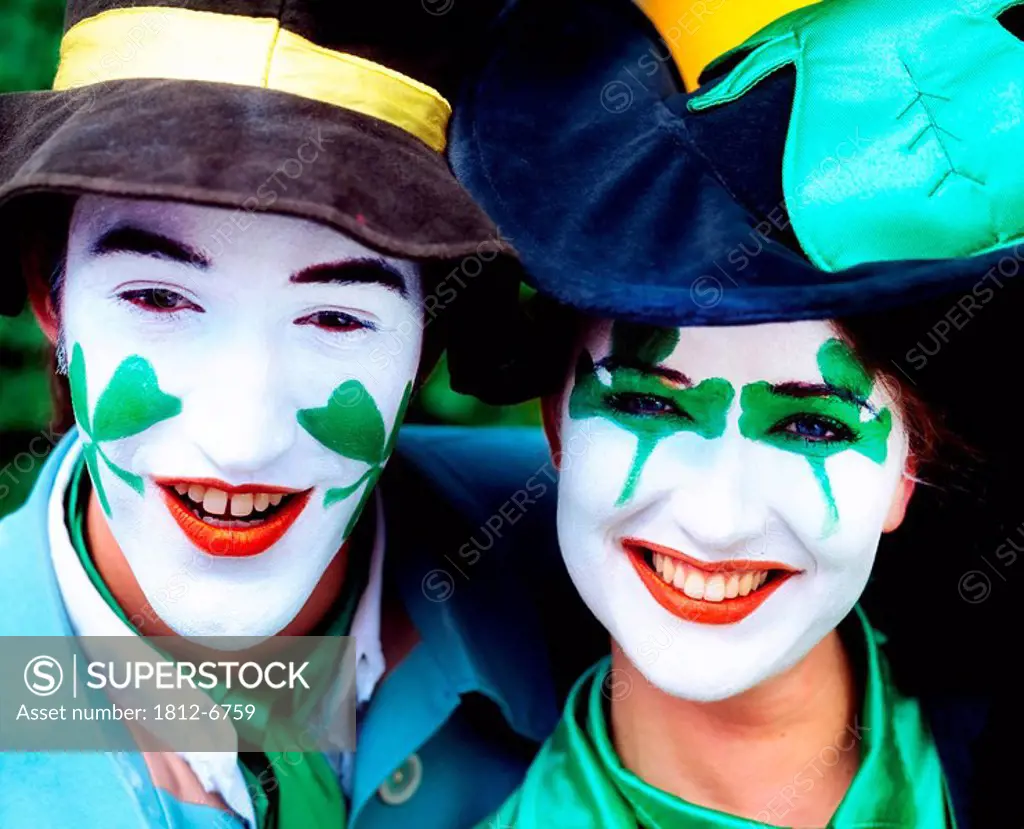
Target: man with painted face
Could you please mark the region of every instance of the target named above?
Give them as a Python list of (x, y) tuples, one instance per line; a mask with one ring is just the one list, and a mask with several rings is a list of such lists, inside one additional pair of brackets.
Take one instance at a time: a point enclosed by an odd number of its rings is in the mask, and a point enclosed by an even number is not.
[[(546, 365), (524, 357), (513, 369), (521, 395), (544, 394), (545, 424), (554, 453), (587, 429), (591, 450), (560, 470), (557, 524), (563, 558), (579, 593), (612, 638), (612, 653), (584, 674), (518, 792), (483, 826), (736, 829), (766, 826), (893, 827), (908, 829), (999, 825), (1019, 813), (1011, 764), (999, 759), (993, 787), (979, 745), (1011, 725), (991, 713), (984, 672), (950, 658), (948, 632), (967, 617), (954, 589), (975, 553), (989, 553), (1006, 532), (973, 498), (1019, 504), (1021, 447), (1006, 439), (1014, 419), (998, 416), (1008, 384), (992, 348), (1020, 318), (1020, 291), (1013, 286), (1024, 237), (1019, 74), (1024, 62), (1020, 16), (1001, 5), (855, 0), (807, 6), (759, 30), (703, 72), (699, 90), (688, 94), (655, 27), (636, 5), (610, 0), (549, 4), (522, 0), (502, 22), (491, 57), (460, 100), (450, 149), (454, 170), (516, 242), (543, 306), (558, 302), (564, 327), (536, 332), (551, 339)], [(911, 345), (953, 309), (963, 321), (986, 316), (924, 371)], [(870, 577), (903, 555), (907, 561), (879, 614), (867, 609)], [(961, 491), (961, 440), (1004, 466)], [(663, 35), (693, 12), (691, 4), (651, 2)], [(892, 647), (873, 625), (902, 612)], [(712, 29), (740, 13), (743, 3), (700, 23)], [(917, 675), (913, 649), (926, 651), (932, 668)]]
[[(455, 380), (471, 351), (482, 297), (516, 288), (512, 250), (446, 168), (442, 155), (456, 62), (487, 15), (486, 3), (436, 14), (419, 2), (330, 10), (303, 2), (123, 5), (105, 0), (71, 2), (54, 91), (0, 97), (0, 199), (5, 232), (4, 311), (17, 312), (26, 295), (67, 376), (76, 429), (53, 448), (27, 506), (0, 524), (0, 635), (354, 636), (360, 749), (353, 755), (315, 752), (0, 754), (0, 825), (110, 827), (454, 827), (471, 825), (507, 797), (535, 746), (557, 722), (556, 688), (533, 614), (541, 591), (557, 592), (558, 575), (544, 577), (541, 485), (531, 491), (530, 509), (508, 512), (506, 501), (547, 465), (533, 432), (420, 431), (411, 433), (379, 488), (412, 392), (447, 344)], [(528, 590), (504, 553), (521, 543), (539, 557)], [(489, 527), (491, 552), (465, 560), (470, 538)]]

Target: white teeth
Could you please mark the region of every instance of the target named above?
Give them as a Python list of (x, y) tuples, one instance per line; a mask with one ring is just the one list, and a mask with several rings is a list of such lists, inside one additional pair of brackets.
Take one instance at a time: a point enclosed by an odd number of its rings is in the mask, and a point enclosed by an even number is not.
[[(771, 571), (764, 570), (741, 572), (725, 572), (709, 573), (704, 570), (683, 563), (665, 554), (651, 552), (651, 566), (666, 584), (670, 585), (692, 599), (716, 602), (747, 596), (767, 583)], [(260, 496), (256, 496), (255, 505), (260, 510)], [(275, 496), (269, 496), (272, 504)]]
[(227, 509), (228, 501), (228, 496), (225, 491), (214, 488), (207, 489), (202, 501), (203, 509), (208, 513), (215, 515), (223, 515)]
[(679, 589), (683, 589), (687, 576), (687, 569), (684, 565), (677, 563), (674, 576), (673, 577), (673, 586)]
[(689, 597), (695, 599), (703, 599), (705, 591), (705, 576), (695, 569), (689, 569), (685, 583), (683, 587), (683, 592)]
[(230, 499), (230, 512), (232, 516), (243, 517), (250, 515), (252, 513), (254, 504), (254, 497), (252, 493), (233, 494)]
[(172, 487), (180, 495), (185, 496), (194, 503), (202, 506), (203, 510), (211, 515), (222, 515), (226, 513), (237, 518), (243, 518), (251, 516), (254, 510), (259, 513), (265, 512), (272, 505), (277, 506), (283, 501), (284, 495), (280, 493), (272, 494), (267, 492), (230, 494), (223, 490), (198, 484), (179, 483)]
[(719, 573), (706, 580), (704, 591), (704, 598), (706, 601), (719, 602), (725, 598), (726, 590), (725, 577)]

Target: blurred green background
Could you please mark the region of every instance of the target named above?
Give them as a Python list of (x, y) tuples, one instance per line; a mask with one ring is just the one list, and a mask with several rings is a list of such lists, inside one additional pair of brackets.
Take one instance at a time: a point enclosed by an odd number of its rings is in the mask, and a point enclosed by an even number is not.
[[(0, 317), (0, 492), (7, 493), (0, 501), (0, 517), (23, 503), (40, 465), (26, 453), (29, 442), (48, 426), (51, 417), (49, 352), (31, 316), (26, 312), (16, 319)], [(64, 0), (0, 0), (0, 93), (48, 88), (54, 75), (63, 20)], [(410, 409), (407, 421), (464, 424), (534, 424), (540, 422), (536, 404), (505, 408), (487, 406), (474, 398), (454, 393), (449, 386), (446, 365), (442, 362)]]

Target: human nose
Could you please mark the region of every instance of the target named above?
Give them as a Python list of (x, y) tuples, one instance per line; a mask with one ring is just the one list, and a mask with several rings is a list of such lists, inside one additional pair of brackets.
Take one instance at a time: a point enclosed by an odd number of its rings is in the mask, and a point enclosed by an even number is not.
[(288, 450), (296, 439), (296, 408), (289, 403), (284, 393), (282, 373), (276, 369), (271, 349), (250, 337), (239, 340), (228, 347), (220, 347), (204, 361), (200, 383), (186, 401), (183, 413), (187, 419), (187, 427), (199, 449), (225, 477), (250, 478), (268, 467)]
[(751, 483), (756, 477), (749, 468), (750, 458), (745, 454), (742, 439), (719, 438), (719, 444), (710, 456), (710, 462), (694, 480), (693, 485), (676, 489), (672, 494), (670, 504), (671, 516), (688, 538), (704, 550), (725, 552), (734, 557), (755, 557), (763, 547), (764, 537), (768, 530), (769, 508), (765, 498)]

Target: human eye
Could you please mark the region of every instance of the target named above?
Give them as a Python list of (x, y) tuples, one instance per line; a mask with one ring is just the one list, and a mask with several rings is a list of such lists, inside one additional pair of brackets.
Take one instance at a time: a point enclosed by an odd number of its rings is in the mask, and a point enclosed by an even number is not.
[(178, 292), (167, 288), (155, 287), (146, 287), (123, 290), (118, 295), (119, 299), (147, 312), (168, 314), (191, 310), (202, 313), (203, 309)]
[(855, 441), (857, 437), (856, 433), (849, 426), (837, 419), (821, 415), (811, 414), (796, 414), (784, 419), (774, 426), (771, 431), (789, 438), (806, 442), (819, 444), (850, 443)]
[(666, 397), (649, 393), (631, 392), (617, 392), (609, 394), (606, 398), (606, 404), (613, 410), (621, 414), (640, 417), (652, 417), (671, 416), (691, 419), (688, 413), (679, 407), (676, 402)]
[(351, 314), (335, 310), (312, 312), (294, 322), (298, 325), (310, 325), (325, 331), (333, 333), (347, 333), (365, 330), (376, 331), (377, 327), (369, 321), (362, 320)]

